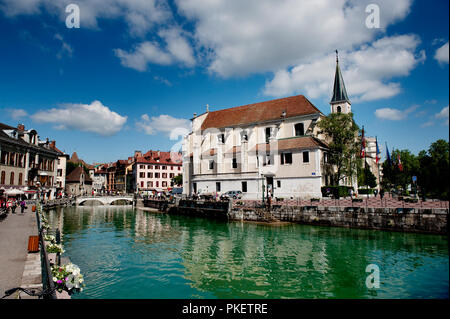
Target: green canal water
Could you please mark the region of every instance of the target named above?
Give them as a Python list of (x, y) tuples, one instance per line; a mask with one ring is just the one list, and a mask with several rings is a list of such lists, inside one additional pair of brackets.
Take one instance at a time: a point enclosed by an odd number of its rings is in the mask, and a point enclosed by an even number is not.
[[(227, 222), (141, 211), (123, 206), (119, 207), (70, 207), (48, 212), (49, 221), (55, 227), (59, 226), (63, 234), (64, 255), (80, 267), (85, 277), (86, 286), (83, 292), (72, 296), (77, 299), (108, 298), (134, 299), (153, 298), (406, 298), (449, 298), (449, 270), (448, 237), (444, 236), (299, 225), (271, 226), (251, 223)], [(380, 286), (377, 290), (366, 288), (366, 266), (372, 264), (379, 266)]]

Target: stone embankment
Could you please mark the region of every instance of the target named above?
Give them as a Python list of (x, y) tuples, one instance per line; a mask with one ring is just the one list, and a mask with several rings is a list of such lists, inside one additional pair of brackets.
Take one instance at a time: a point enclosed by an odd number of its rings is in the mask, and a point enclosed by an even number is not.
[(262, 222), (270, 223), (289, 222), (312, 225), (357, 228), (396, 231), (428, 233), (437, 234), (448, 234), (448, 208), (391, 208), (320, 206), (274, 206), (269, 210), (262, 207), (243, 207), (235, 206), (230, 202), (183, 200), (178, 199), (171, 202), (164, 200), (138, 200), (137, 207), (144, 207), (157, 211), (175, 214), (227, 220)]
[(370, 229), (440, 234), (447, 234), (448, 209), (389, 208), (341, 207), (335, 207), (305, 206), (301, 207), (289, 206), (271, 208), (270, 212), (266, 211), (262, 214), (263, 209), (253, 208), (232, 208), (228, 213), (229, 220), (256, 221), (270, 221), (270, 219), (277, 221), (292, 222), (311, 225), (331, 226)]

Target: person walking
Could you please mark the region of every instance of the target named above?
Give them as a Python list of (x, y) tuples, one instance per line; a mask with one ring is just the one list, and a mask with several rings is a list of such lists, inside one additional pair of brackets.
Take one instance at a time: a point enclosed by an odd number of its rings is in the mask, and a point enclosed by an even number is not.
[(25, 200), (23, 200), (20, 202), (21, 210), (21, 214), (23, 214), (26, 207), (26, 203)]
[(17, 206), (17, 203), (15, 199), (13, 199), (11, 203), (11, 209), (13, 214), (14, 214)]

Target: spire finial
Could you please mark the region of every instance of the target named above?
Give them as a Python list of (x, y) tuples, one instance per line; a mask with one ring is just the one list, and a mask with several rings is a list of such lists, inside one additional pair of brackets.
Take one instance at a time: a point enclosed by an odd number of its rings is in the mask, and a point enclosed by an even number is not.
[(338, 50), (337, 49), (335, 50), (336, 56), (336, 62), (338, 63), (339, 62), (338, 59)]

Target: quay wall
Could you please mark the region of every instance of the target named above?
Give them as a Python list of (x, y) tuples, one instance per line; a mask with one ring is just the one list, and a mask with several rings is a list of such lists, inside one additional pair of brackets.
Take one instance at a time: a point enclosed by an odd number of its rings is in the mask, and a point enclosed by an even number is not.
[(382, 230), (442, 234), (448, 234), (448, 209), (440, 208), (382, 208), (360, 207), (337, 207), (315, 206), (275, 206), (269, 211), (263, 208), (232, 207), (232, 203), (226, 202), (183, 200), (177, 200), (171, 203), (166, 201), (145, 200), (143, 206), (153, 208), (167, 213), (227, 220), (265, 222), (289, 222), (312, 225), (356, 228)]
[(311, 225), (330, 226), (369, 229), (398, 231), (443, 234), (448, 234), (448, 209), (387, 208), (343, 207), (330, 207), (310, 206), (294, 207), (284, 207), (274, 208), (269, 212), (263, 209), (253, 208), (235, 208), (230, 210), (228, 214), (230, 220), (255, 221), (277, 221), (292, 222)]

